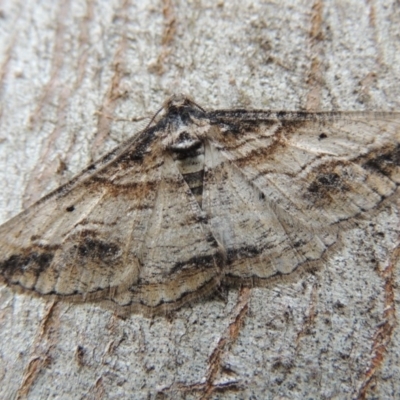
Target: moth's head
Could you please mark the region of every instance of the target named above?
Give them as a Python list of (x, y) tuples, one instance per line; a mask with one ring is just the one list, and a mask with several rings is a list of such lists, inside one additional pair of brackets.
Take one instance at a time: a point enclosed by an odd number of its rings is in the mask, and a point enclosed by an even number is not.
[(175, 94), (165, 101), (164, 105), (164, 109), (167, 114), (174, 113), (180, 113), (186, 109), (192, 109), (194, 108), (205, 112), (203, 108), (196, 104), (189, 96), (182, 94)]
[(164, 106), (167, 109), (176, 108), (180, 108), (186, 106), (187, 106), (193, 103), (193, 100), (191, 99), (187, 96), (181, 93), (182, 94), (175, 94), (165, 101)]

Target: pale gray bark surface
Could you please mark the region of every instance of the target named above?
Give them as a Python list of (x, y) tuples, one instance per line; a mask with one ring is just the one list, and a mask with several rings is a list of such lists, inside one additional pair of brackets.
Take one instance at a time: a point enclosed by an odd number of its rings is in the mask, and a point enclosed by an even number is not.
[[(151, 117), (171, 93), (184, 92), (205, 108), (234, 108), (334, 110), (400, 110), (400, 7), (397, 1), (287, 1), (283, 7), (280, 2), (248, 1), (46, 1), (4, 1), (0, 3), (0, 173), (2, 185), (0, 196), (0, 219), (2, 223), (78, 172), (90, 162), (145, 126)], [(140, 398), (222, 398), (400, 398), (400, 345), (398, 321), (399, 285), (397, 254), (399, 220), (394, 208), (384, 210), (372, 220), (366, 218), (344, 239), (344, 245), (336, 249), (312, 272), (298, 271), (263, 288), (231, 289), (219, 298), (206, 299), (183, 308), (168, 318), (158, 317), (151, 320), (138, 314), (123, 320), (94, 304), (57, 303), (14, 293), (3, 285), (0, 289), (0, 398)]]

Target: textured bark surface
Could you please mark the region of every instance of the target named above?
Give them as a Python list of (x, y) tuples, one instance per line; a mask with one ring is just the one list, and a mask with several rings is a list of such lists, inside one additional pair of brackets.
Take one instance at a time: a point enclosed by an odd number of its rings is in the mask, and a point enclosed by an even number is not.
[[(101, 2), (97, 1), (19, 2), (6, 0), (0, 4), (0, 171), (2, 186), (0, 197), (0, 222), (3, 222), (73, 176), (93, 160), (145, 126), (167, 97), (179, 91), (191, 95), (203, 108), (244, 108), (301, 110), (400, 110), (400, 8), (396, 1), (328, 1), (275, 3), (250, 1), (140, 1)], [(146, 318), (138, 314), (122, 319), (95, 304), (51, 303), (39, 298), (15, 294), (5, 286), (0, 287), (0, 398), (9, 398), (81, 398), (333, 398), (400, 398), (400, 348), (398, 320), (399, 294), (398, 219), (386, 209), (372, 219), (364, 219), (314, 271), (299, 271), (261, 288), (230, 289), (218, 296), (182, 308), (170, 317)]]

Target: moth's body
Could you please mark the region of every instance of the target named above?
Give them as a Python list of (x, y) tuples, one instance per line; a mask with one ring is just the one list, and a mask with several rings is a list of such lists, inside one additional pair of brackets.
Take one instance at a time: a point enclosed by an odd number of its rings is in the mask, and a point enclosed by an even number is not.
[(165, 313), (215, 290), (220, 283), (231, 281), (255, 284), (321, 259), (329, 247), (338, 240), (338, 232), (349, 227), (356, 218), (387, 203), (398, 209), (400, 176), (400, 115), (395, 113), (302, 113), (235, 110), (207, 112), (185, 97), (174, 96), (165, 104), (163, 117), (84, 171), (74, 179), (0, 227), (0, 275), (5, 283), (28, 292), (74, 301), (102, 300), (122, 313), (141, 311), (147, 314)]
[(178, 169), (200, 206), (201, 208), (202, 201), (202, 197), (205, 162), (204, 156), (205, 150), (203, 141), (198, 138), (194, 133), (190, 134), (184, 124), (178, 135), (174, 135), (173, 141), (171, 141), (167, 148), (171, 153), (173, 159)]

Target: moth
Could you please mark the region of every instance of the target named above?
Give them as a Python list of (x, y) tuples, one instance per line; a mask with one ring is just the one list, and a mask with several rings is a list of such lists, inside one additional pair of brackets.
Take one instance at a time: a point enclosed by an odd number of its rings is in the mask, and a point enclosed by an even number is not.
[(156, 114), (148, 127), (87, 168), (68, 183), (54, 191), (0, 227), (0, 277), (5, 284), (25, 292), (72, 301), (100, 301), (123, 313), (163, 314), (180, 307), (189, 301), (214, 292), (218, 286), (226, 282), (257, 284), (278, 275), (288, 274), (308, 263), (322, 259), (326, 251), (338, 240), (339, 234), (361, 216), (387, 203), (399, 206), (400, 163), (400, 113), (322, 113), (233, 110), (206, 111), (186, 96), (172, 96), (164, 105), (161, 116)]

